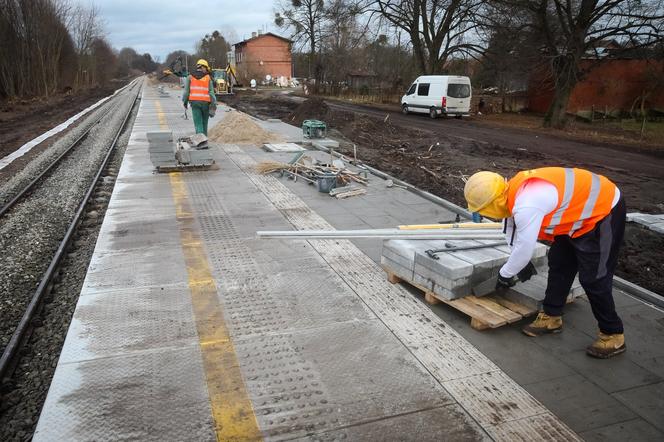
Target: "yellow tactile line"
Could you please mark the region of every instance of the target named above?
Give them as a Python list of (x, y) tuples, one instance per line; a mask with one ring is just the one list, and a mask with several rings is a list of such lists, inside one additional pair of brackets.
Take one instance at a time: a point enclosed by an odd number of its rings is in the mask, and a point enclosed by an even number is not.
[[(188, 274), (188, 279), (199, 342), (207, 384), (208, 394), (215, 426), (216, 437), (218, 441), (233, 441), (262, 440), (256, 417), (241, 374), (236, 353), (224, 320), (222, 307), (219, 301), (216, 284), (212, 275), (211, 268), (194, 218), (185, 183), (180, 172), (169, 173), (172, 195), (176, 208), (176, 218), (179, 224), (181, 243)], [(169, 129), (160, 103), (156, 101), (156, 109), (161, 129)]]
[(160, 102), (159, 101), (155, 101), (155, 105), (157, 113), (158, 119), (160, 125), (160, 129), (164, 130), (168, 129), (168, 124)]

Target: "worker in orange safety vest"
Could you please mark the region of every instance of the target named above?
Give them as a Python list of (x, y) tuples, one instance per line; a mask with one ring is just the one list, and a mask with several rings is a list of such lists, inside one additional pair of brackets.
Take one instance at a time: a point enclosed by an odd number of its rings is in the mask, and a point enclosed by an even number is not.
[(626, 351), (623, 324), (616, 312), (612, 292), (613, 276), (625, 230), (626, 210), (624, 199), (616, 185), (605, 177), (583, 169), (555, 167), (545, 167), (519, 172), (510, 181), (495, 173), (486, 171), (473, 174), (465, 184), (464, 193), (470, 211), (492, 219), (504, 219), (507, 239), (511, 247), (511, 255), (499, 271), (497, 289), (511, 287), (517, 282), (516, 274), (532, 273), (531, 259), (538, 239), (552, 242), (548, 256), (549, 274), (542, 311), (533, 322), (522, 329), (525, 334), (531, 336), (561, 332), (563, 308), (574, 279), (578, 272), (579, 280), (586, 293), (599, 327), (599, 338), (586, 349), (588, 355), (600, 358), (608, 358)]
[(183, 102), (185, 109), (191, 104), (192, 112), (192, 117), (194, 124), (196, 133), (201, 133), (207, 135), (208, 123), (209, 117), (214, 116), (214, 111), (216, 108), (216, 98), (213, 83), (210, 76), (210, 68), (208, 62), (202, 58), (197, 61), (195, 72), (188, 76), (183, 95)]

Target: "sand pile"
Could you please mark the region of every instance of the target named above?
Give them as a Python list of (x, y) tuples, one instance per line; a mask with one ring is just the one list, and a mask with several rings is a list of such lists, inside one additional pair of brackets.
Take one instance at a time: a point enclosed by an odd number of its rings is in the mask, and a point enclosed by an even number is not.
[(236, 111), (225, 113), (222, 121), (211, 129), (208, 134), (208, 138), (212, 141), (222, 143), (255, 144), (283, 142), (283, 138), (276, 134), (266, 131), (257, 124), (247, 115)]

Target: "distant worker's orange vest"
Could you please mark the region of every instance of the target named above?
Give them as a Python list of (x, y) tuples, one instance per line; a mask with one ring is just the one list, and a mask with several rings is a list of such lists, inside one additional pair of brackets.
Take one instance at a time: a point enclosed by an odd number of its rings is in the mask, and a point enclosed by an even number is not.
[(200, 101), (211, 102), (209, 91), (209, 85), (210, 79), (209, 75), (204, 75), (201, 79), (197, 79), (191, 75), (189, 78), (189, 85), (190, 91), (188, 101)]
[(555, 186), (558, 192), (558, 203), (555, 209), (544, 217), (539, 234), (539, 239), (552, 241), (557, 235), (568, 235), (573, 238), (578, 237), (592, 230), (598, 222), (607, 216), (611, 211), (616, 189), (616, 185), (605, 177), (586, 170), (575, 168), (547, 167), (520, 172), (508, 182), (508, 190), (507, 203), (509, 211), (513, 212), (517, 191), (525, 181), (535, 178), (542, 179), (549, 182)]

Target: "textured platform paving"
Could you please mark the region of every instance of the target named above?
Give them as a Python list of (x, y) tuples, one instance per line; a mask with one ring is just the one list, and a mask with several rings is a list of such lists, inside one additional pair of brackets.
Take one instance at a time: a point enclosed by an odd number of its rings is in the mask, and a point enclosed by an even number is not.
[(257, 160), (267, 154), (252, 146), (220, 145), (213, 150), (221, 170), (186, 174), (152, 175), (145, 131), (168, 128), (183, 136), (191, 131), (191, 122), (183, 120), (179, 100), (147, 88), (82, 293), (34, 440), (245, 440), (249, 439), (374, 440), (574, 440), (574, 432), (444, 320), (402, 287), (389, 284), (378, 264), (380, 245), (342, 241), (281, 242), (255, 239), (255, 230), (331, 228), (328, 217), (354, 224), (352, 206), (382, 225), (386, 217), (415, 222), (450, 214), (406, 193), (388, 193), (378, 188), (333, 207), (309, 186), (253, 173)]

